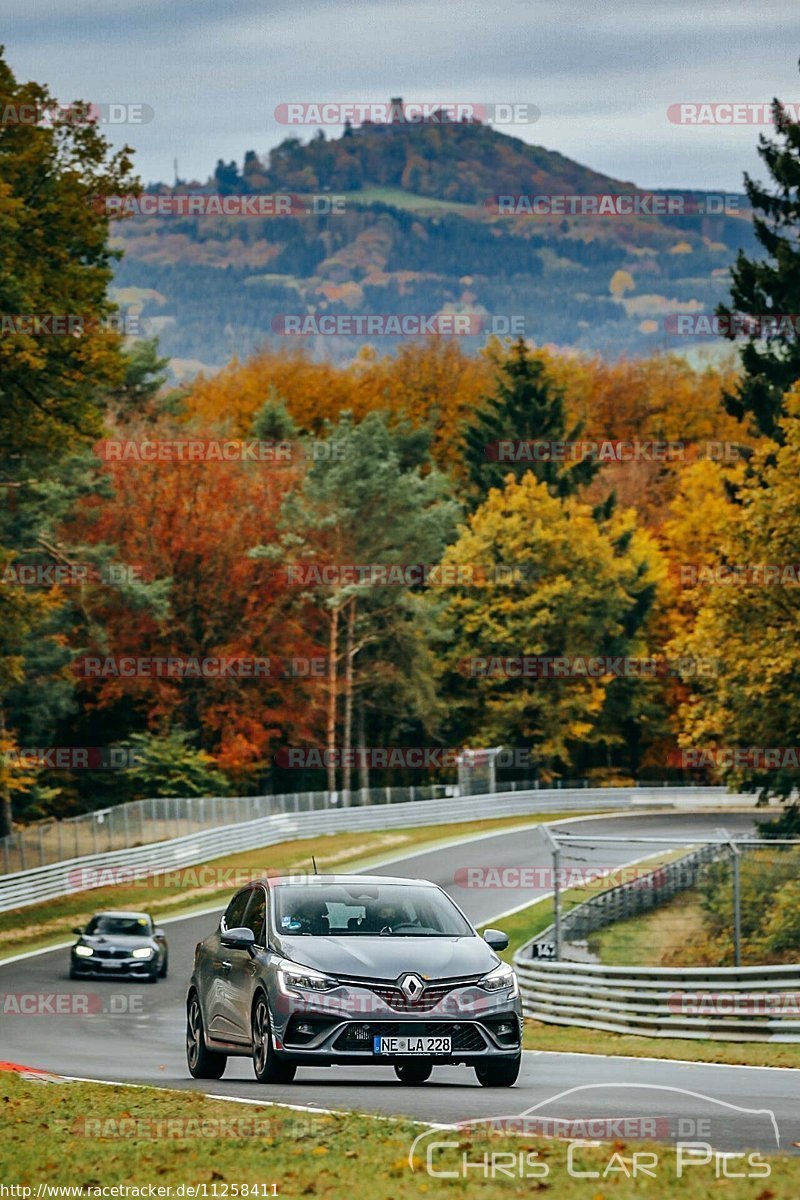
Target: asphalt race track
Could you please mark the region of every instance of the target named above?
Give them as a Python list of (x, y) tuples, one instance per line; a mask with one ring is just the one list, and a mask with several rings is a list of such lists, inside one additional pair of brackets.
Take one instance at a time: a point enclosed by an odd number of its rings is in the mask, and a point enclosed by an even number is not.
[[(184, 1055), (185, 995), (195, 944), (213, 930), (216, 915), (208, 913), (166, 922), (170, 948), (170, 977), (154, 985), (109, 980), (69, 981), (67, 950), (59, 949), (0, 965), (0, 994), (89, 993), (91, 1013), (84, 1015), (3, 1015), (0, 1030), (0, 1058), (68, 1076), (206, 1090), (214, 1094), (338, 1110), (355, 1109), (383, 1114), (406, 1114), (419, 1120), (447, 1123), (534, 1111), (541, 1120), (636, 1116), (657, 1121), (658, 1139), (705, 1140), (722, 1150), (752, 1148), (775, 1153), (777, 1123), (781, 1150), (800, 1141), (800, 1071), (706, 1065), (613, 1057), (527, 1052), (518, 1084), (512, 1089), (481, 1089), (470, 1068), (438, 1067), (426, 1085), (399, 1086), (391, 1068), (300, 1068), (294, 1084), (268, 1087), (255, 1083), (249, 1059), (231, 1059), (222, 1081), (200, 1083), (189, 1078)], [(371, 867), (371, 873), (429, 878), (448, 890), (475, 924), (496, 918), (543, 895), (550, 887), (466, 888), (455, 881), (459, 867), (550, 867), (550, 853), (532, 829), (478, 837)], [(743, 812), (657, 812), (571, 821), (569, 831), (599, 835), (669, 837), (677, 845), (691, 842), (694, 836), (712, 836), (722, 824), (731, 833), (746, 834), (757, 817)], [(611, 866), (638, 860), (659, 847), (621, 844), (610, 847), (583, 847), (562, 865)]]

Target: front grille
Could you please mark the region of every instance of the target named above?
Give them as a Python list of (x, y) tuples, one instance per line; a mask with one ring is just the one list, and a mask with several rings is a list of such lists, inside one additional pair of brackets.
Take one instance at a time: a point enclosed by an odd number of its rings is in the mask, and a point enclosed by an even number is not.
[(430, 1011), (441, 1003), (449, 994), (458, 989), (475, 985), (481, 976), (443, 980), (428, 981), (419, 996), (412, 999), (407, 998), (396, 983), (382, 982), (337, 976), (344, 985), (360, 987), (370, 991), (379, 997), (383, 1002), (396, 1011), (413, 1013)]
[(395, 1022), (371, 1023), (351, 1023), (339, 1034), (334, 1043), (334, 1049), (343, 1052), (372, 1050), (374, 1037), (430, 1036), (451, 1037), (452, 1051), (480, 1051), (486, 1048), (486, 1041), (478, 1027), (472, 1023), (417, 1022), (406, 1024)]
[(99, 948), (95, 950), (95, 956), (104, 959), (111, 959), (120, 960), (130, 958), (130, 952), (125, 950), (115, 949), (105, 949)]

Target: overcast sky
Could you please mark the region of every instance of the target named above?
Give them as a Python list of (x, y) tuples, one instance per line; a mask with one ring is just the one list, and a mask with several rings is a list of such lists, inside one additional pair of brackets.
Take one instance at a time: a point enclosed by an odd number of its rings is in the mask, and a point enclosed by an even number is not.
[(171, 180), (176, 157), (182, 177), (206, 179), (218, 158), (241, 160), (246, 149), (265, 152), (293, 131), (306, 139), (314, 130), (289, 131), (274, 119), (276, 105), (294, 101), (380, 101), (399, 94), (407, 100), (455, 102), (528, 102), (542, 110), (537, 124), (514, 127), (514, 134), (640, 186), (740, 189), (743, 169), (763, 176), (755, 151), (758, 125), (692, 127), (669, 122), (667, 107), (680, 102), (769, 102), (775, 94), (786, 102), (799, 102), (800, 4), (795, 0), (586, 0), (572, 4), (559, 0), (245, 0), (2, 0), (2, 38), (16, 77), (46, 82), (59, 100), (147, 104), (154, 110), (152, 122), (115, 130), (111, 140), (135, 145), (138, 170), (144, 181)]

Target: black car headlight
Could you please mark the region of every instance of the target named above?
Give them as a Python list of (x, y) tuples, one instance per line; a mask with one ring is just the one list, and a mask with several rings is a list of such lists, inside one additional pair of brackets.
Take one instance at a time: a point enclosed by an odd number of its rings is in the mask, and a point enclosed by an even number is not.
[(488, 991), (494, 993), (507, 992), (510, 999), (516, 998), (519, 993), (519, 987), (517, 977), (512, 967), (506, 964), (501, 964), (479, 980), (479, 986)]
[(149, 947), (141, 947), (133, 950), (131, 956), (133, 959), (148, 959), (152, 957), (154, 953), (153, 949)]
[(82, 944), (79, 944), (73, 947), (73, 952), (77, 957), (86, 958), (93, 956), (94, 952), (93, 948)]
[(337, 980), (321, 972), (284, 959), (277, 968), (278, 976), (281, 984), (285, 990), (324, 992), (331, 990), (339, 985)]

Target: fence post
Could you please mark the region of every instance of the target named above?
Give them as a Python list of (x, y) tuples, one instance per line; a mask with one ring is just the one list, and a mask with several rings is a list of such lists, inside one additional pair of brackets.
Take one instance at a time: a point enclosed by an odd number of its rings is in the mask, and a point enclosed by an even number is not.
[(734, 917), (734, 963), (738, 968), (741, 964), (741, 906), (740, 883), (740, 852), (735, 843), (731, 842), (733, 857), (733, 895)]
[(733, 892), (733, 930), (734, 952), (734, 963), (738, 968), (741, 964), (741, 906), (740, 883), (740, 852), (735, 842), (726, 829), (721, 828), (717, 831), (727, 843), (731, 851)]
[(553, 866), (553, 896), (554, 918), (554, 961), (560, 961), (561, 955), (561, 906), (559, 873), (560, 869), (560, 849), (557, 839), (552, 833), (549, 827), (545, 825), (542, 829), (551, 846)]
[(41, 866), (45, 865), (44, 831), (43, 827), (40, 823), (38, 832), (40, 864)]

